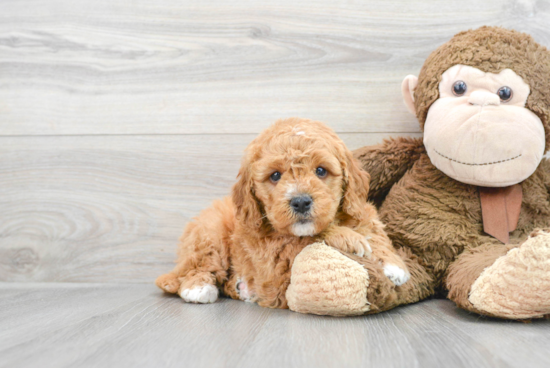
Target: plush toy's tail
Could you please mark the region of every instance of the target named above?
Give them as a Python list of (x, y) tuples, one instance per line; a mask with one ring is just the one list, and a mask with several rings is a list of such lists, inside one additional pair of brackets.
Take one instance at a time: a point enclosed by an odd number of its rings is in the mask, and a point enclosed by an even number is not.
[(410, 169), (413, 165), (425, 151), (422, 138), (402, 137), (385, 139), (381, 144), (359, 148), (353, 152), (354, 156), (361, 162), (363, 168), (369, 173), (371, 178), (370, 185), (369, 200), (379, 206), (382, 202), (393, 185), (399, 181), (406, 171)]

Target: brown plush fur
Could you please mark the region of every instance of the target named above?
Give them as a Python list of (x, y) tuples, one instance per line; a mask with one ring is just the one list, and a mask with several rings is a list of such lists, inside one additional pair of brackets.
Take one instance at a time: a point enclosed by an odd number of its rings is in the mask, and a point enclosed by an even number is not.
[(426, 153), (422, 142), (422, 138), (413, 138), (397, 137), (397, 138), (386, 140), (381, 144), (373, 146), (362, 147), (353, 152), (354, 156), (361, 162), (369, 167), (369, 174), (371, 178), (370, 184), (369, 199), (379, 207), (382, 202), (391, 188), (419, 158), (422, 153)]
[(417, 257), (407, 249), (402, 248), (397, 250), (398, 254), (403, 260), (407, 267), (410, 273), (410, 280), (402, 285), (398, 286), (393, 285), (384, 274), (382, 269), (377, 261), (372, 259), (362, 258), (352, 255), (346, 255), (360, 264), (368, 271), (369, 279), (369, 285), (367, 289), (367, 299), (370, 304), (370, 310), (365, 314), (373, 314), (388, 310), (400, 305), (413, 303), (426, 298), (434, 293), (433, 279), (420, 264)]
[[(382, 265), (389, 262), (407, 270), (404, 261), (396, 253), (379, 220), (375, 207), (367, 202), (369, 177), (342, 142), (331, 129), (320, 123), (304, 119), (293, 118), (279, 121), (259, 135), (246, 149), (238, 179), (232, 190), (232, 196), (216, 202), (186, 227), (180, 241), (177, 265), (171, 273), (159, 277), (155, 283), (168, 293), (180, 293), (184, 290), (207, 285), (216, 285), (226, 295), (239, 300), (237, 281), (245, 281), (252, 298), (258, 305), (275, 308), (288, 308), (285, 294), (290, 281), (290, 271), (295, 257), (305, 246), (321, 240), (359, 261), (369, 263), (371, 269), (380, 274), (372, 283), (371, 288), (389, 280), (383, 275)], [(289, 192), (308, 193), (313, 199), (314, 236), (295, 236), (291, 227), (301, 218), (291, 211)], [(321, 165), (330, 172), (326, 178), (317, 178), (314, 170)], [(367, 252), (370, 244), (372, 254), (368, 261), (351, 253)], [(275, 183), (269, 179), (274, 170), (282, 173), (281, 179)]]
[(503, 256), (516, 245), (510, 245), (502, 246), (502, 244), (487, 244), (483, 246), (474, 248), (470, 247), (463, 252), (457, 260), (450, 265), (447, 276), (447, 284), (450, 286), (449, 289), (448, 297), (456, 302), (459, 307), (469, 310), (484, 314), (472, 305), (468, 298), (469, 296), (470, 288), (483, 271), (485, 269), (493, 264), (499, 257)]
[[(475, 309), (468, 300), (469, 288), (482, 271), (510, 249), (521, 245), (533, 230), (539, 228), (547, 228), (550, 224), (550, 164), (547, 160), (542, 162), (536, 172), (523, 183), (523, 201), (517, 228), (511, 235), (511, 244), (503, 244), (483, 232), (481, 209), (477, 187), (458, 182), (448, 177), (433, 166), (426, 154), (421, 154), (419, 159), (391, 189), (380, 209), (380, 216), (393, 243), (400, 251), (409, 251), (416, 255), (418, 261), (417, 265), (406, 264), (411, 272), (411, 280), (406, 284), (418, 284), (430, 291), (427, 295), (433, 295), (437, 291), (449, 291), (448, 297), (455, 301), (460, 307), (483, 314), (490, 314)], [(367, 168), (383, 160), (384, 148), (370, 151), (368, 155), (364, 149), (357, 153)], [(374, 182), (387, 183), (385, 178), (393, 177), (392, 173), (388, 172), (380, 177), (373, 177)], [(400, 150), (404, 155), (415, 142), (410, 142)], [(411, 270), (420, 267), (421, 271), (416, 278)], [(393, 149), (398, 142), (392, 139), (388, 145)], [(404, 167), (408, 166), (410, 162), (405, 161)]]
[[(468, 299), (472, 284), (483, 271), (511, 249), (519, 247), (536, 228), (547, 228), (550, 224), (550, 164), (544, 160), (533, 175), (522, 183), (523, 199), (517, 230), (510, 234), (510, 244), (503, 244), (483, 232), (481, 209), (477, 187), (459, 182), (447, 176), (433, 166), (423, 147), (421, 139), (398, 138), (387, 140), (381, 145), (359, 149), (353, 153), (363, 163), (363, 168), (371, 174), (372, 199), (380, 203), (380, 218), (387, 225), (386, 229), (395, 246), (402, 251), (410, 252), (416, 256), (417, 264), (408, 263), (409, 269), (422, 269), (416, 276), (412, 276), (410, 282), (428, 290), (430, 295), (439, 291), (444, 292), (461, 307), (478, 313), (506, 318), (514, 318), (509, 315), (500, 315), (476, 309)], [(506, 68), (510, 68), (523, 78), (532, 88), (525, 106), (539, 116), (546, 130), (547, 149), (550, 136), (550, 51), (537, 44), (527, 35), (494, 27), (483, 27), (477, 30), (462, 32), (432, 53), (425, 62), (419, 77), (419, 82), (414, 94), (417, 117), (423, 127), (429, 107), (439, 98), (438, 86), (441, 74), (453, 65), (462, 64), (475, 67), (483, 71), (497, 73)]]
[(399, 249), (398, 254), (404, 260), (414, 282), (407, 282), (399, 286), (394, 285), (386, 276), (380, 262), (374, 258), (359, 257), (330, 248), (324, 244), (316, 243), (303, 249), (294, 262), (291, 281), (286, 295), (288, 299), (290, 309), (297, 312), (337, 316), (378, 313), (403, 304), (413, 303), (433, 294), (432, 280), (423, 267), (419, 265), (417, 258), (405, 249)]

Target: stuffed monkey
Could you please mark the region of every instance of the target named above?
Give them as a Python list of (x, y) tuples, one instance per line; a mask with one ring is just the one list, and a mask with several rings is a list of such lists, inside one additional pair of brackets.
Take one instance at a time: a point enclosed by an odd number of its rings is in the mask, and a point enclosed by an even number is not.
[[(389, 140), (378, 146), (360, 148), (355, 153), (371, 176), (372, 199), (381, 204), (380, 215), (395, 246), (412, 251), (429, 276), (430, 293), (443, 292), (460, 307), (480, 314), (509, 319), (540, 318), (550, 313), (550, 222), (550, 164), (542, 157), (550, 147), (550, 52), (525, 34), (496, 27), (483, 27), (476, 30), (459, 33), (429, 56), (421, 70), (419, 77), (409, 76), (403, 82), (402, 89), (405, 102), (410, 111), (416, 115), (424, 132), (423, 140), (402, 138)], [(426, 278), (411, 281), (426, 284)]]
[[(446, 295), (460, 307), (479, 314), (510, 319), (533, 319), (550, 314), (550, 176), (550, 164), (542, 157), (550, 147), (550, 52), (525, 34), (496, 27), (482, 27), (458, 34), (431, 54), (422, 67), (419, 77), (409, 76), (403, 82), (402, 89), (406, 105), (417, 117), (424, 132), (423, 139), (400, 138), (387, 140), (380, 145), (361, 148), (354, 153), (371, 176), (369, 199), (379, 205), (380, 216), (392, 241), (409, 269), (412, 278), (400, 287), (388, 283), (369, 259), (346, 255), (315, 245), (307, 248), (295, 259), (288, 295), (290, 309), (319, 314), (345, 314), (374, 313), (423, 299), (434, 294)], [(348, 274), (328, 275), (332, 264), (348, 265)], [(363, 309), (345, 308), (366, 297)], [(365, 296), (357, 292), (365, 284), (369, 285)]]

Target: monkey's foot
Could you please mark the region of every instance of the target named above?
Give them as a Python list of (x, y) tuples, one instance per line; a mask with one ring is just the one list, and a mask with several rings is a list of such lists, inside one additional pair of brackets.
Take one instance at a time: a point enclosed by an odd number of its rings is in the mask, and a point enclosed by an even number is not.
[(286, 293), (289, 308), (296, 312), (338, 316), (363, 314), (370, 310), (370, 304), (367, 300), (367, 289), (369, 285), (369, 275), (366, 269), (355, 261), (323, 243), (314, 243), (303, 249), (294, 260), (291, 272), (291, 281)]
[(469, 298), (474, 307), (491, 315), (504, 318), (515, 319), (524, 319), (541, 318), (550, 313), (550, 232), (536, 231), (520, 247), (512, 249), (504, 256), (497, 259), (494, 264), (484, 270), (471, 287)]

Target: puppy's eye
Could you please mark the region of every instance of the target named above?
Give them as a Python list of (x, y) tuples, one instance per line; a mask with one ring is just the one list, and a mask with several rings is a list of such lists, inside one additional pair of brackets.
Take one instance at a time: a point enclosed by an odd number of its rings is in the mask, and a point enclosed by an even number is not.
[(460, 96), (464, 94), (467, 90), (467, 86), (465, 82), (463, 81), (457, 81), (453, 84), (452, 91), (455, 96)]
[(513, 94), (513, 92), (511, 88), (506, 86), (502, 86), (497, 92), (497, 93), (502, 101), (504, 102), (508, 101), (512, 98)]
[(281, 178), (281, 173), (277, 171), (273, 173), (272, 173), (270, 177), (270, 180), (274, 183), (278, 182)]
[(322, 167), (318, 167), (315, 172), (316, 174), (319, 178), (323, 178), (327, 176), (328, 173), (327, 170)]

